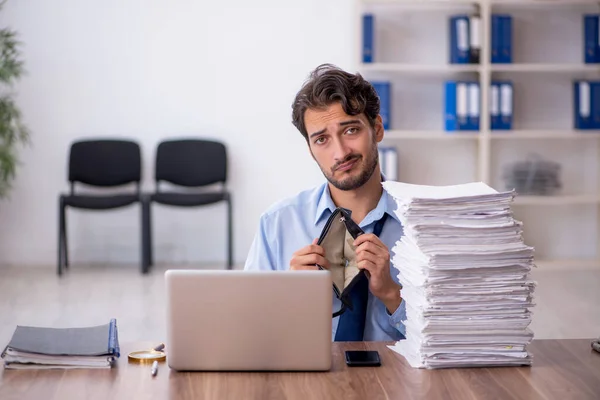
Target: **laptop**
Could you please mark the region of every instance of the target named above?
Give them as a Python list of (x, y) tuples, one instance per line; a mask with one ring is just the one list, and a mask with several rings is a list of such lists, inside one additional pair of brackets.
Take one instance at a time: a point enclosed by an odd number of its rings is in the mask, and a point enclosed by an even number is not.
[(332, 348), (332, 281), (329, 271), (238, 271), (206, 270), (167, 270), (165, 274), (167, 301), (167, 335), (166, 348), (168, 366), (174, 370), (191, 371), (324, 371), (331, 369)]

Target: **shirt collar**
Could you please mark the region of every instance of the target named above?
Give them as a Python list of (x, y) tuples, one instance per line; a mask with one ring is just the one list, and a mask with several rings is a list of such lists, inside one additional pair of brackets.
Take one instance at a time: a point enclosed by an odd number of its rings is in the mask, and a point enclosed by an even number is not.
[[(382, 195), (375, 209), (368, 213), (361, 226), (367, 225), (374, 221), (380, 220), (384, 213), (386, 213), (399, 222), (401, 222), (394, 211), (397, 207), (397, 204), (391, 195), (389, 195), (387, 191), (383, 190)], [(336, 207), (331, 197), (329, 187), (327, 183), (325, 183), (317, 204), (314, 223), (316, 226), (325, 214), (329, 215), (335, 211)]]
[(327, 214), (333, 213), (335, 211), (336, 207), (331, 197), (328, 184), (325, 183), (322, 190), (317, 204), (315, 217), (314, 224), (317, 225), (318, 223), (328, 210), (331, 212)]

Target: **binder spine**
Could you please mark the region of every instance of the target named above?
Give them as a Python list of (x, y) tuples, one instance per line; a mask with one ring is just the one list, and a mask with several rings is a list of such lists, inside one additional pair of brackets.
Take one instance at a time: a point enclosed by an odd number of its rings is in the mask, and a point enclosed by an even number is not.
[(473, 64), (480, 64), (481, 42), (481, 29), (480, 31), (481, 23), (481, 18), (477, 15), (472, 15), (469, 20), (469, 35), (470, 41), (469, 62)]
[(459, 16), (450, 17), (450, 63), (455, 64), (468, 64), (470, 59), (469, 38), (469, 20), (468, 16), (463, 15)]
[(117, 325), (116, 319), (111, 319), (109, 327), (109, 334), (108, 349), (110, 353), (117, 357), (120, 357), (120, 348), (118, 340), (118, 336)]
[(503, 51), (502, 54), (502, 59), (501, 59), (503, 63), (512, 63), (512, 17), (507, 15), (502, 17), (501, 22), (501, 29), (502, 35), (501, 42)]
[(591, 125), (591, 93), (589, 81), (576, 81), (574, 84), (574, 124), (576, 129), (590, 129)]
[(468, 130), (469, 123), (468, 114), (468, 84), (465, 82), (460, 82), (457, 84), (456, 95), (456, 108), (457, 130)]
[(378, 152), (379, 164), (380, 170), (383, 175), (387, 176), (386, 167), (386, 162), (385, 157), (386, 153), (385, 152), (385, 148), (381, 146), (378, 147)]
[(450, 64), (454, 64), (458, 63), (458, 53), (457, 42), (456, 27), (456, 23), (457, 17), (451, 17), (449, 21), (449, 52)]
[(398, 179), (398, 156), (397, 151), (395, 147), (388, 147), (385, 149), (386, 157), (385, 155), (386, 167), (386, 180), (397, 181)]
[(372, 85), (377, 93), (379, 97), (380, 101), (380, 114), (382, 118), (383, 124), (385, 130), (391, 129), (391, 83), (386, 81), (387, 82), (372, 82)]
[(473, 82), (468, 85), (468, 121), (467, 130), (479, 131), (480, 111), (480, 92), (479, 83)]
[(591, 95), (591, 107), (592, 113), (591, 118), (590, 129), (597, 130), (595, 129), (600, 129), (600, 81), (594, 81), (590, 83)]
[(584, 16), (584, 62), (588, 64), (598, 63), (600, 61), (599, 48), (599, 42), (600, 38), (599, 31), (599, 15), (591, 15), (589, 14)]
[(362, 55), (363, 63), (372, 63), (374, 59), (374, 16), (371, 14), (364, 14), (363, 17), (363, 50)]
[(500, 107), (499, 95), (500, 96), (499, 86), (498, 82), (494, 81), (491, 83), (489, 97), (490, 95), (489, 103), (490, 111), (489, 109), (490, 115), (490, 130), (498, 130), (500, 127), (499, 121)]
[(513, 86), (512, 82), (503, 82), (500, 86), (500, 129), (508, 130), (512, 129), (513, 113)]
[(491, 18), (491, 63), (500, 63), (500, 37), (501, 39), (500, 30), (500, 15), (492, 15)]
[(445, 87), (445, 127), (446, 131), (457, 131), (457, 112), (456, 107), (457, 105), (456, 101), (457, 97), (457, 83), (453, 81), (447, 81)]

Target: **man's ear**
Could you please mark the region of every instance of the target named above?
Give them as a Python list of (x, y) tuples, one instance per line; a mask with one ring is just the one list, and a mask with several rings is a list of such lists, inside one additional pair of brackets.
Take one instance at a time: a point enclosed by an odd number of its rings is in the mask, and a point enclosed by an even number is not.
[(374, 128), (376, 141), (378, 143), (382, 141), (384, 136), (384, 130), (383, 123), (381, 115), (377, 115), (375, 122)]

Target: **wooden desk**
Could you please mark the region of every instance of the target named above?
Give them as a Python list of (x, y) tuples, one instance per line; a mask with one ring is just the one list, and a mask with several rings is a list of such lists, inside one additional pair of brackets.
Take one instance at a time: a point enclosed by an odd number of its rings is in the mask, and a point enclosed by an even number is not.
[[(590, 349), (591, 340), (534, 340), (530, 348), (534, 356), (534, 365), (530, 367), (483, 368), (465, 369), (423, 370), (411, 368), (401, 356), (385, 347), (386, 343), (333, 343), (334, 363), (332, 370), (324, 373), (284, 372), (277, 373), (241, 372), (182, 373), (171, 371), (165, 363), (161, 364), (157, 377), (151, 377), (149, 365), (129, 364), (126, 356), (129, 351), (148, 348), (147, 344), (122, 347), (124, 356), (119, 359), (117, 367), (110, 370), (35, 370), (26, 371), (0, 370), (0, 399), (175, 399), (225, 398), (238, 399), (373, 399), (395, 398), (400, 399), (540, 399), (600, 399), (600, 354)], [(344, 361), (344, 351), (348, 349), (371, 349), (380, 351), (382, 367), (348, 368)]]

